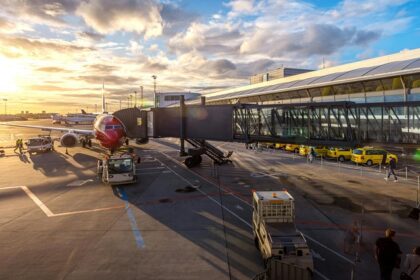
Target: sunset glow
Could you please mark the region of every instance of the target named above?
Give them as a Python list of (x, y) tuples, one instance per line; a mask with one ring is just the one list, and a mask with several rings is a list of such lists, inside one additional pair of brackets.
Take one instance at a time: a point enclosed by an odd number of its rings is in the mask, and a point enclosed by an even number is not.
[(298, 68), (316, 69), (420, 47), (418, 23), (419, 8), (415, 1), (366, 0), (361, 6), (356, 0), (330, 1), (270, 1), (236, 0), (224, 1), (156, 0), (85, 0), (55, 1), (51, 0), (29, 1), (6, 0), (0, 9), (0, 98), (8, 98), (9, 112), (18, 112), (22, 110), (58, 112), (76, 111), (82, 108), (92, 110), (100, 103), (100, 91), (104, 81), (108, 103), (112, 111), (128, 105), (129, 95), (144, 88), (145, 103), (151, 104), (153, 92), (153, 75), (157, 75), (157, 91), (192, 91), (206, 94), (234, 86), (249, 84), (250, 75), (284, 66)]

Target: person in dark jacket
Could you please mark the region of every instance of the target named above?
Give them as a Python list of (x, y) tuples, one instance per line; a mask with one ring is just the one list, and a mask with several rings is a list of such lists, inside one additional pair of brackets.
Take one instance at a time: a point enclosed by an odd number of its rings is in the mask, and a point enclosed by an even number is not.
[(389, 178), (391, 175), (391, 173), (394, 177), (394, 182), (397, 182), (398, 181), (397, 177), (395, 173), (396, 165), (396, 159), (393, 157), (391, 157), (390, 160), (388, 174), (386, 178), (385, 176), (385, 180), (389, 180)]
[(375, 257), (379, 265), (380, 271), (380, 280), (392, 280), (392, 274), (394, 267), (399, 268), (402, 253), (400, 249), (398, 244), (392, 238), (395, 237), (395, 231), (391, 229), (387, 229), (385, 232), (385, 237), (379, 238), (376, 240), (375, 247)]

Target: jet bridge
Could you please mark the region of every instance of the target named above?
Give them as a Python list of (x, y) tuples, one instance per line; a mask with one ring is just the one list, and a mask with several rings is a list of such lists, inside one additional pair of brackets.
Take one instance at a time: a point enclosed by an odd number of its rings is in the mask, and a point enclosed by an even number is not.
[[(352, 147), (369, 144), (392, 144), (397, 146), (416, 145), (420, 144), (420, 101), (376, 103), (361, 103), (345, 102), (259, 105), (251, 104), (219, 105), (190, 105), (186, 106), (182, 99), (180, 107), (162, 108), (154, 108), (147, 112), (134, 108), (125, 109), (114, 113), (125, 125), (128, 137), (141, 139), (169, 137), (181, 138), (181, 155), (189, 155), (196, 158), (190, 166), (197, 164), (202, 160), (197, 157), (202, 154), (212, 154), (212, 157), (218, 157), (218, 163), (227, 162), (229, 155), (225, 155), (206, 142), (207, 140), (252, 143), (252, 142), (291, 143), (310, 145), (318, 145)], [(186, 152), (184, 146), (184, 140), (194, 144), (195, 150)]]

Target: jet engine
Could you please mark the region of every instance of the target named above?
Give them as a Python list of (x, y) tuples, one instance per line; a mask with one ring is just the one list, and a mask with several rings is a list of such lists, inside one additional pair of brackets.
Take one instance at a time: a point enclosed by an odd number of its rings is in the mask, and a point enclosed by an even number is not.
[(70, 133), (67, 133), (63, 134), (60, 140), (61, 145), (64, 147), (74, 147), (77, 143), (79, 138), (76, 134), (72, 133), (68, 132)]

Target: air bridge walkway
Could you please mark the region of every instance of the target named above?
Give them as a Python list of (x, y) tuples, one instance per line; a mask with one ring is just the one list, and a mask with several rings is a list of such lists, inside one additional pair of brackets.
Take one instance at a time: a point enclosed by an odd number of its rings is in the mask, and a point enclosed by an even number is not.
[(223, 105), (206, 105), (203, 98), (201, 105), (192, 105), (186, 106), (182, 99), (179, 107), (163, 108), (155, 108), (148, 111), (142, 111), (136, 108), (129, 108), (118, 111), (113, 114), (122, 121), (125, 126), (128, 137), (142, 139), (168, 137), (181, 138), (181, 153), (186, 154), (184, 150), (184, 139), (225, 141), (250, 143), (255, 142), (277, 142), (302, 144), (350, 147), (369, 144), (392, 144), (396, 146), (418, 145), (420, 141), (420, 101), (376, 103), (363, 103), (343, 102), (259, 105), (249, 104)]

